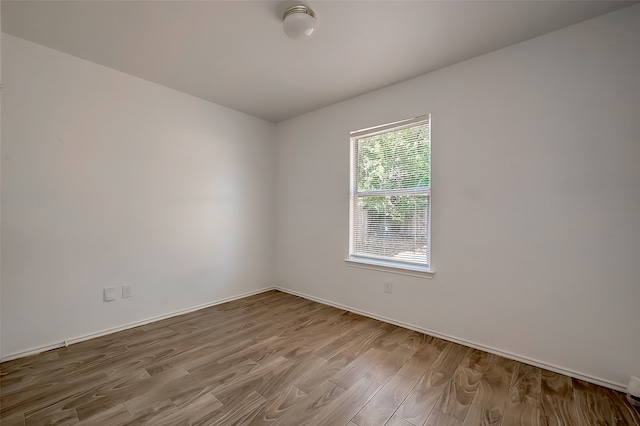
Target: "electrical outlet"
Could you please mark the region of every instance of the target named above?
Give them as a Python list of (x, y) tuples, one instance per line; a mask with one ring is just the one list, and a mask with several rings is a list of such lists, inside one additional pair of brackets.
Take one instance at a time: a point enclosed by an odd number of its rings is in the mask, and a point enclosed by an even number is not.
[(388, 294), (392, 294), (392, 290), (393, 284), (391, 281), (388, 281), (384, 283), (384, 292)]
[(103, 302), (107, 302), (115, 300), (116, 294), (116, 288), (114, 287), (107, 287), (103, 289)]
[(132, 297), (132, 285), (122, 285), (122, 296), (123, 298), (127, 298)]

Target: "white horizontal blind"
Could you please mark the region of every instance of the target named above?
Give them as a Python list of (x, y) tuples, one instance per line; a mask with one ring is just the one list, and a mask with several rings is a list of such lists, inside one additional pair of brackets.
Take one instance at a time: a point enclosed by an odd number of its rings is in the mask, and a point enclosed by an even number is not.
[(430, 155), (430, 115), (351, 133), (352, 149), (352, 181), (350, 215), (350, 259), (360, 258), (387, 263), (414, 265), (428, 268), (430, 251)]

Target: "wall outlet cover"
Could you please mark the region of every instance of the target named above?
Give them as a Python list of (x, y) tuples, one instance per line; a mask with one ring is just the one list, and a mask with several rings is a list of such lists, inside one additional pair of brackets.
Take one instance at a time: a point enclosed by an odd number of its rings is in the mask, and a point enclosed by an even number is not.
[(115, 300), (116, 296), (116, 288), (114, 287), (107, 287), (103, 289), (103, 302), (107, 302)]

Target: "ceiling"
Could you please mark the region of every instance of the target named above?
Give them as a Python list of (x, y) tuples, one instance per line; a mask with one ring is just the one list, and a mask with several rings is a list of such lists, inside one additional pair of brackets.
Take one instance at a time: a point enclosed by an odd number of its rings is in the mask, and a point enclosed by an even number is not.
[(93, 1), (2, 1), (2, 31), (210, 101), (273, 122), (277, 122), (498, 49), (637, 3), (617, 1), (335, 1), (312, 0), (301, 2), (316, 10), (317, 30), (313, 37), (304, 41), (290, 40), (283, 32), (281, 23), (284, 10), (296, 2), (284, 1)]

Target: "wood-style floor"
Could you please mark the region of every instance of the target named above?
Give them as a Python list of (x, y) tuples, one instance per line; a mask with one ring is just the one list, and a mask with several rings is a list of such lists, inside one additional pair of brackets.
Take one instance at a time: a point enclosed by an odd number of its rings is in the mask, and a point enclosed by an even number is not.
[(1, 364), (0, 422), (3, 426), (26, 425), (288, 425), (375, 426), (526, 425), (589, 425), (640, 424), (640, 413), (628, 404), (623, 394), (571, 378), (276, 291), (272, 291), (26, 358)]

